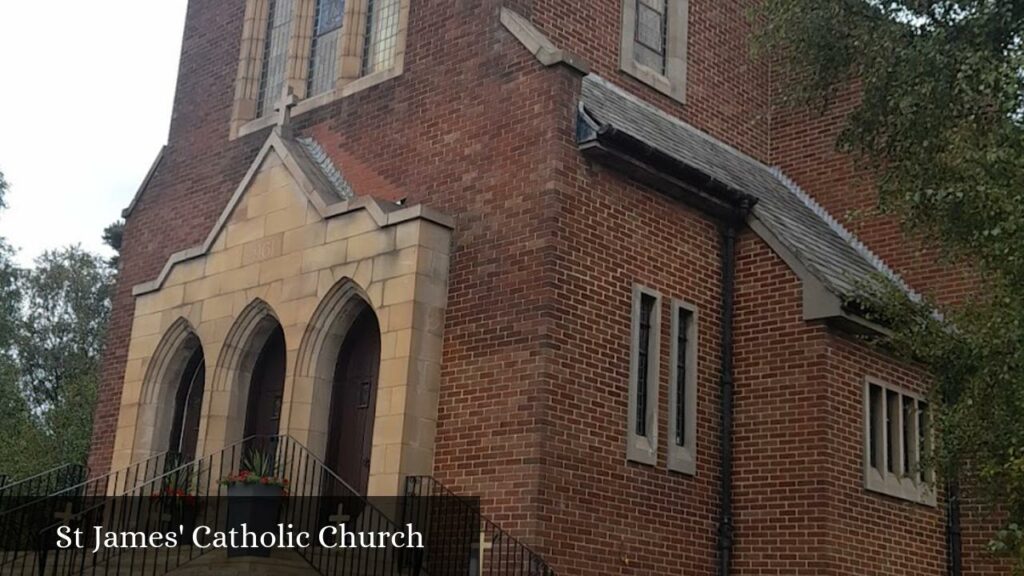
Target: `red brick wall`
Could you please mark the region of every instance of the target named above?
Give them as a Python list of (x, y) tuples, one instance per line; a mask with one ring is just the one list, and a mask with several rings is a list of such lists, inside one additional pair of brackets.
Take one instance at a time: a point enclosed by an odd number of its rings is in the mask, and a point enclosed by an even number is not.
[[(779, 166), (804, 189), (917, 290), (934, 296), (944, 303), (957, 303), (969, 294), (974, 285), (966, 269), (945, 264), (939, 261), (937, 252), (919, 239), (909, 239), (902, 233), (896, 216), (879, 213), (877, 192), (868, 174), (857, 167), (853, 157), (837, 151), (837, 140), (844, 125), (845, 117), (859, 104), (856, 91), (849, 90), (838, 96), (833, 106), (823, 112), (805, 107), (797, 108), (777, 106), (773, 112), (771, 126), (771, 163)], [(785, 88), (784, 83), (780, 82), (772, 87), (779, 96)]]
[[(557, 224), (551, 181), (561, 164), (553, 152), (571, 133), (575, 77), (566, 69), (545, 69), (499, 25), (498, 2), (454, 2), (440, 0), (412, 3), (406, 71), (398, 78), (295, 119), (299, 133), (313, 133), (344, 169), (352, 170), (357, 192), (391, 198), (406, 195), (410, 204), (424, 202), (456, 218), (437, 439), (436, 476), (458, 493), (480, 494), (496, 522), (528, 541), (539, 530), (541, 449), (547, 423), (542, 415), (551, 386), (545, 351), (550, 350), (553, 282), (550, 271)], [(228, 129), (243, 1), (191, 3), (168, 156), (128, 222), (123, 264), (106, 360), (91, 461), (96, 473), (109, 466), (133, 306), (130, 287), (155, 277), (171, 253), (198, 243), (207, 233), (250, 163), (267, 133), (229, 142)]]
[(941, 496), (937, 507), (925, 506), (870, 492), (863, 488), (863, 409), (864, 379), (870, 376), (911, 392), (927, 393), (925, 372), (901, 364), (877, 350), (839, 335), (828, 338), (829, 354), (827, 377), (831, 383), (827, 413), (830, 427), (830, 448), (834, 453), (828, 477), (838, 488), (833, 498), (834, 530), (833, 537), (837, 544), (840, 573), (895, 574), (943, 574), (946, 566), (945, 509)]
[[(851, 90), (840, 95), (834, 105), (825, 111), (779, 107), (773, 112), (771, 133), (772, 147), (772, 163), (779, 165), (782, 169), (907, 281), (916, 290), (936, 297), (941, 304), (955, 305), (971, 294), (977, 285), (967, 267), (950, 265), (941, 261), (936, 250), (928, 247), (918, 239), (908, 238), (901, 230), (895, 216), (881, 214), (877, 209), (878, 195), (867, 174), (859, 169), (852, 158), (837, 151), (836, 141), (842, 129), (845, 116), (858, 104), (856, 93)], [(992, 558), (985, 548), (998, 525), (975, 506), (966, 506), (963, 515), (965, 574), (1005, 574), (1009, 572), (1007, 566)], [(772, 87), (777, 91), (785, 88), (780, 83)]]
[[(544, 419), (548, 425), (543, 444), (545, 519), (542, 541), (560, 576), (587, 575), (713, 574), (718, 478), (718, 386), (720, 323), (719, 241), (715, 224), (707, 218), (617, 174), (581, 160), (573, 145), (564, 147), (567, 172), (559, 182), (558, 209), (559, 243), (554, 262), (554, 326), (551, 352), (552, 390)], [(662, 296), (657, 467), (626, 462), (626, 451), (632, 294), (635, 283), (657, 290)], [(670, 304), (675, 297), (698, 307), (699, 325), (697, 476), (684, 475), (666, 470), (668, 429), (668, 384), (671, 319)]]
[(825, 413), (831, 383), (823, 376), (828, 360), (825, 328), (804, 322), (800, 280), (763, 241), (747, 230), (738, 241), (735, 340), (736, 371), (735, 448), (735, 505), (736, 527), (735, 569), (737, 575), (766, 573), (820, 575), (835, 574), (835, 550), (828, 537), (831, 496), (824, 465), (830, 460), (830, 436)]
[(755, 157), (767, 160), (770, 152), (768, 70), (766, 64), (751, 57), (748, 42), (751, 29), (748, 10), (755, 0), (689, 0), (686, 103), (682, 104), (619, 70), (619, 56), (622, 0), (593, 0), (585, 3), (586, 9), (579, 9), (579, 3), (560, 0), (533, 0), (533, 16), (536, 23), (551, 39), (555, 45), (579, 54), (591, 64), (592, 70), (655, 105)]
[[(578, 77), (567, 68), (543, 68), (498, 24), (499, 0), (422, 0), (412, 3), (405, 71), (400, 77), (295, 119), (298, 131), (315, 135), (353, 180), (358, 193), (425, 203), (456, 217), (434, 475), (457, 492), (481, 495), (489, 517), (537, 548), (561, 574), (713, 574), (718, 494), (719, 242), (714, 222), (581, 158), (572, 140)], [(878, 361), (852, 344), (837, 344), (823, 328), (802, 322), (798, 280), (749, 232), (740, 244), (739, 305), (737, 323), (737, 571), (741, 573), (864, 574), (842, 562), (871, 566), (915, 516), (925, 523), (914, 538), (932, 538), (906, 550), (900, 575), (934, 567), (933, 517), (895, 505), (896, 522), (883, 513), (888, 505), (863, 493), (860, 461), (849, 451), (860, 446), (860, 416), (847, 404), (849, 388), (863, 376), (856, 363)], [(190, 2), (176, 104), (166, 158), (128, 223), (90, 464), (99, 473), (109, 464), (133, 306), (130, 287), (153, 278), (171, 253), (198, 243), (207, 234), (266, 135), (227, 140), (244, 2)], [(689, 104), (682, 106), (617, 72), (619, 0), (588, 2), (585, 10), (554, 0), (514, 1), (558, 42), (593, 62), (595, 70), (753, 155), (769, 156), (767, 75), (746, 58), (744, 2), (691, 0)], [(661, 454), (656, 468), (625, 463), (625, 446), (631, 287), (637, 281), (663, 293)], [(665, 471), (669, 323), (668, 302), (676, 296), (700, 307), (698, 474), (691, 477)], [(867, 526), (847, 541), (843, 521)]]

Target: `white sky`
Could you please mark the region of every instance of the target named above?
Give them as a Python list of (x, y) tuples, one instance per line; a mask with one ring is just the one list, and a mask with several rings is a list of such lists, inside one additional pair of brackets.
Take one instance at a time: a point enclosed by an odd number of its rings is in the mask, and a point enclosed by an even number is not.
[(90, 250), (108, 254), (101, 240), (102, 230), (121, 216), (167, 136), (187, 0), (51, 0), (0, 0), (0, 167), (11, 187), (6, 198), (10, 208), (0, 214), (0, 234), (19, 249), (18, 261), (25, 265), (45, 250), (78, 243)]

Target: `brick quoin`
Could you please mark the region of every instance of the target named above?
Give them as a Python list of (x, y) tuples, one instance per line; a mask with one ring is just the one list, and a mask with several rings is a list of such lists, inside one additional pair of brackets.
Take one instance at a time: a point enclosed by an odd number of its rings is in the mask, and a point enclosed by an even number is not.
[[(716, 220), (580, 156), (573, 137), (581, 74), (566, 66), (544, 67), (499, 24), (499, 8), (507, 5), (533, 21), (557, 46), (582, 56), (596, 73), (763, 162), (780, 164), (837, 217), (852, 208), (870, 208), (874, 199), (831, 144), (839, 119), (774, 111), (767, 64), (749, 58), (749, 0), (690, 0), (687, 101), (683, 105), (618, 72), (620, 0), (412, 0), (404, 72), (394, 79), (294, 118), (297, 134), (314, 136), (361, 194), (428, 205), (455, 218), (433, 474), (456, 493), (479, 495), (487, 517), (541, 554), (561, 576), (715, 574), (720, 472), (719, 394), (721, 325), (720, 235)], [(912, 390), (925, 390), (925, 373), (827, 325), (803, 321), (800, 280), (763, 241), (745, 230), (737, 248), (735, 479), (735, 575), (934, 575), (945, 573), (945, 509), (906, 503), (863, 489), (863, 378), (871, 375)], [(131, 286), (154, 279), (170, 255), (205, 239), (269, 132), (228, 139), (245, 4), (243, 0), (189, 3), (170, 137), (163, 161), (128, 219), (89, 463), (94, 476), (109, 470), (134, 307)], [(658, 466), (625, 462), (632, 286), (638, 282), (663, 294)], [(685, 475), (667, 471), (670, 299), (684, 299), (699, 309), (697, 474)], [(955, 295), (961, 286), (945, 268), (921, 264), (885, 219), (851, 227), (916, 286)], [(967, 540), (969, 575), (1007, 573), (983, 553), (983, 530)]]

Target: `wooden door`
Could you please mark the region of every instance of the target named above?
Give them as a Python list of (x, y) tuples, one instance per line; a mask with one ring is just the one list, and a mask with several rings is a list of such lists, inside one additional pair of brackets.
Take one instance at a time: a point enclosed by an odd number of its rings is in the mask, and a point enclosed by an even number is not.
[(183, 462), (195, 460), (201, 419), (202, 402), (205, 389), (205, 362), (201, 347), (192, 356), (187, 364), (178, 388), (175, 399), (175, 412), (167, 449), (180, 454)]
[(264, 437), (275, 436), (279, 433), (279, 428), (283, 398), (286, 354), (283, 330), (278, 326), (269, 337), (262, 350), (253, 369), (246, 410), (245, 437), (258, 436)]
[(371, 309), (366, 308), (356, 319), (342, 345), (335, 370), (330, 415), (327, 460), (328, 466), (361, 495), (366, 495), (369, 477), (380, 355), (380, 331), (376, 316)]

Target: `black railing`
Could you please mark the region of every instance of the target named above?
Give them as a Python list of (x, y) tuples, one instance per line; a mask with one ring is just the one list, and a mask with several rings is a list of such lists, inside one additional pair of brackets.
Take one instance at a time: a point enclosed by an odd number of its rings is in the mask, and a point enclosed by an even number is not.
[(77, 464), (65, 464), (15, 482), (6, 482), (6, 477), (0, 478), (0, 513), (26, 498), (47, 496), (86, 481), (87, 468)]
[(0, 504), (0, 574), (32, 573), (36, 561), (37, 533), (56, 519), (70, 517), (83, 499), (104, 497), (125, 492), (133, 486), (163, 474), (166, 470), (180, 465), (180, 456), (175, 453), (165, 452), (139, 462), (128, 467), (87, 481), (84, 467), (66, 467), (65, 473), (55, 475), (58, 479), (49, 484), (34, 477), (8, 485)]
[(9, 476), (5, 474), (0, 474), (0, 489), (2, 489), (8, 484), (9, 480)]
[[(413, 550), (390, 547), (333, 547), (321, 545), (315, 535), (307, 545), (272, 551), (275, 558), (289, 557), (301, 566), (304, 562), (324, 576), (555, 576), (549, 566), (535, 553), (482, 516), (477, 502), (456, 496), (431, 477), (409, 477), (406, 482), (404, 498), (369, 500), (355, 491), (297, 441), (286, 436), (246, 439), (201, 459), (183, 464), (176, 455), (162, 454), (127, 469), (79, 485), (42, 499), (0, 516), (0, 529), (18, 530), (13, 548), (8, 540), (0, 570), (4, 576), (163, 575), (209, 554), (259, 553), (259, 551), (197, 546), (194, 537), (198, 533), (203, 544), (212, 544), (208, 532), (227, 532), (247, 522), (253, 532), (261, 532), (260, 523), (270, 532), (282, 523), (289, 533), (318, 535), (323, 527), (343, 525), (350, 534), (414, 531), (420, 535), (424, 548)], [(178, 534), (176, 545), (164, 547), (109, 547), (97, 540), (96, 526), (102, 526), (107, 533)], [(81, 539), (66, 550), (55, 546), (57, 530), (64, 526), (81, 530)], [(259, 481), (224, 484), (226, 478), (240, 479), (240, 470), (251, 470), (249, 477), (270, 478), (269, 485)], [(216, 573), (216, 563), (203, 568)]]
[(430, 476), (411, 476), (406, 479), (404, 521), (414, 523), (425, 535), (426, 543), (421, 555), (416, 561), (426, 574), (436, 575), (503, 576), (555, 576), (554, 572), (541, 557), (484, 517), (475, 501), (459, 497)]
[[(324, 525), (345, 523), (349, 532), (397, 531), (390, 517), (354, 491), (297, 441), (285, 436), (249, 438), (199, 460), (179, 466), (116, 497), (84, 501), (83, 508), (66, 521), (51, 524), (39, 531), (35, 570), (3, 572), (9, 574), (60, 576), (101, 574), (108, 575), (157, 575), (166, 573), (212, 553), (220, 553), (219, 548), (195, 546), (196, 528), (203, 546), (213, 543), (206, 532), (226, 532), (246, 521), (253, 532), (260, 532), (254, 524), (262, 522), (275, 531), (278, 523), (290, 527), (288, 533), (317, 535)], [(306, 547), (295, 547), (291, 552), (298, 563), (304, 561), (324, 576), (400, 576), (404, 564), (400, 549), (388, 547), (335, 549), (322, 547), (316, 539)], [(92, 553), (97, 543), (93, 527), (102, 525), (107, 531), (127, 531), (148, 534), (177, 532), (180, 536), (176, 546), (165, 548), (109, 548), (101, 546), (97, 554)], [(269, 494), (251, 495), (253, 486), (264, 487), (263, 483), (225, 485), (222, 480), (259, 467), (251, 476), (287, 479), (287, 491), (268, 489)], [(83, 528), (82, 546), (61, 550), (52, 546), (57, 528), (65, 524)], [(288, 550), (274, 551), (275, 556), (290, 554)], [(238, 550), (227, 550), (230, 557)]]

